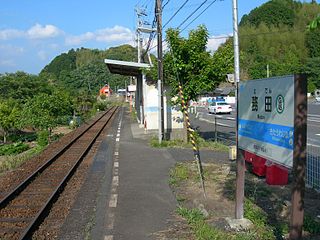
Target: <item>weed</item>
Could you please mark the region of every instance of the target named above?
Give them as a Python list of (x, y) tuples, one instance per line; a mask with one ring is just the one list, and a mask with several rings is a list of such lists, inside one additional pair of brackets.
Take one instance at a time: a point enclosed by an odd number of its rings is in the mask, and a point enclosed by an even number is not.
[(48, 145), (49, 141), (49, 131), (45, 130), (41, 131), (38, 132), (37, 141), (38, 145), (44, 147), (47, 145)]
[(271, 239), (269, 240), (275, 239), (274, 233), (274, 229), (270, 226), (268, 224), (267, 218), (268, 219), (267, 215), (262, 209), (257, 206), (249, 199), (245, 199), (244, 210), (244, 214), (245, 218), (249, 219), (254, 224), (256, 233), (257, 233), (259, 239)]
[(228, 239), (233, 240), (253, 240), (257, 239), (254, 233), (231, 233), (225, 232), (208, 224), (205, 220), (205, 219), (202, 213), (197, 209), (192, 209), (190, 210), (186, 208), (179, 206), (176, 211), (180, 215), (187, 220), (188, 223), (191, 227), (196, 237), (196, 239), (201, 240), (224, 240)]
[(2, 173), (6, 171), (14, 169), (18, 167), (24, 162), (30, 158), (37, 154), (43, 150), (43, 147), (38, 146), (20, 154), (15, 156), (5, 156), (0, 163), (0, 173)]
[(187, 165), (181, 163), (177, 163), (174, 168), (170, 169), (170, 175), (169, 184), (172, 186), (179, 184), (180, 182), (188, 179), (189, 177), (189, 170), (187, 166)]
[[(174, 148), (174, 147), (179, 148), (192, 148), (192, 144), (191, 143), (187, 143), (180, 139), (170, 140), (166, 140), (161, 142), (161, 145), (159, 142), (157, 137), (153, 137), (150, 142), (150, 144), (152, 147), (159, 148), (165, 148), (169, 147)], [(198, 147), (200, 148), (204, 148), (216, 151), (222, 151), (227, 152), (228, 150), (228, 146), (222, 144), (217, 142), (210, 141), (206, 141), (199, 137), (197, 141), (198, 141)]]
[(181, 203), (185, 201), (187, 199), (185, 197), (180, 195), (176, 195), (176, 200), (179, 202), (177, 203)]
[(137, 113), (135, 109), (133, 108), (132, 107), (131, 116), (132, 120), (136, 121), (137, 119)]
[(19, 143), (16, 143), (5, 145), (0, 146), (0, 156), (7, 155), (16, 155), (25, 151), (29, 149), (29, 145), (26, 144), (21, 142), (17, 142)]
[(319, 234), (320, 232), (320, 223), (314, 219), (314, 218), (307, 214), (305, 214), (304, 218), (304, 222), (303, 226), (304, 230), (312, 234)]

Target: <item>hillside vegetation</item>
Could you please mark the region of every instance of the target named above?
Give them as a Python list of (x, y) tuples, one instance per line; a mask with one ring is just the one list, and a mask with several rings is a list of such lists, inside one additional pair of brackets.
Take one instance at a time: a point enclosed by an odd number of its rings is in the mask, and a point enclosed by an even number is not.
[(267, 77), (267, 65), (269, 65), (269, 76), (276, 76), (303, 72), (308, 74), (309, 84), (308, 83), (309, 92), (313, 92), (316, 87), (320, 89), (320, 27), (312, 31), (307, 30), (307, 26), (320, 12), (320, 5), (316, 3), (305, 3), (289, 0), (272, 0), (251, 11), (248, 15), (243, 16), (241, 20), (239, 29), (240, 33), (241, 67), (242, 71), (242, 79), (253, 79)]
[(97, 94), (98, 90), (104, 85), (108, 83), (114, 90), (117, 88), (122, 88), (129, 82), (127, 77), (111, 74), (103, 60), (107, 58), (111, 59), (127, 61), (136, 61), (137, 56), (136, 49), (129, 45), (122, 45), (122, 46), (110, 48), (106, 50), (102, 50), (81, 48), (76, 50), (72, 49), (67, 53), (63, 53), (55, 58), (41, 71), (40, 76), (47, 78), (49, 82), (57, 86), (63, 87), (69, 91), (74, 92), (85, 91), (91, 94)]

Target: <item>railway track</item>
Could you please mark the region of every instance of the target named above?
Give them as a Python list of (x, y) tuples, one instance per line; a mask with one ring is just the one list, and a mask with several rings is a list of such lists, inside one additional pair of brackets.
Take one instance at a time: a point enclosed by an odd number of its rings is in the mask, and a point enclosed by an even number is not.
[(82, 132), (68, 143), (62, 148), (57, 149), (53, 156), (48, 160), (21, 183), (0, 200), (0, 239), (31, 239), (33, 233), (48, 213), (52, 205), (56, 200), (66, 184), (82, 160), (86, 155), (97, 138), (112, 117), (117, 111), (118, 108), (115, 107), (110, 109), (104, 114), (90, 125)]

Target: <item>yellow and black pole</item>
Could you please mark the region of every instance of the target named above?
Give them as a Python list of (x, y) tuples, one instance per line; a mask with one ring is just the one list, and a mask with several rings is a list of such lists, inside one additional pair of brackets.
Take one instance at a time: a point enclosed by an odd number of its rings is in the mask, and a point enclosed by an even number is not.
[(181, 101), (181, 105), (182, 109), (185, 119), (185, 123), (187, 128), (188, 138), (191, 142), (193, 147), (194, 158), (197, 163), (199, 173), (200, 177), (201, 185), (203, 190), (204, 196), (206, 199), (206, 194), (204, 182), (203, 171), (201, 163), (199, 150), (195, 138), (195, 133), (191, 126), (189, 116), (187, 109), (186, 103), (185, 103), (183, 91), (181, 83), (179, 83), (179, 93)]

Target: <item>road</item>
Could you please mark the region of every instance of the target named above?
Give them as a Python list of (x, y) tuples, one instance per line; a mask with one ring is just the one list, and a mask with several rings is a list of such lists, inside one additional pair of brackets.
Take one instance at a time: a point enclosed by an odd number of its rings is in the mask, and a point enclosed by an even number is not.
[[(205, 107), (197, 107), (197, 115), (199, 120), (207, 122), (213, 126), (210, 129), (210, 131), (214, 131), (215, 125), (215, 119), (217, 119), (217, 129), (219, 138), (227, 138), (231, 140), (235, 140), (235, 134), (236, 118), (235, 109), (232, 110), (234, 111), (230, 114), (219, 115), (209, 114)], [(320, 146), (320, 102), (309, 102), (308, 105), (307, 131), (307, 142), (308, 144)]]

